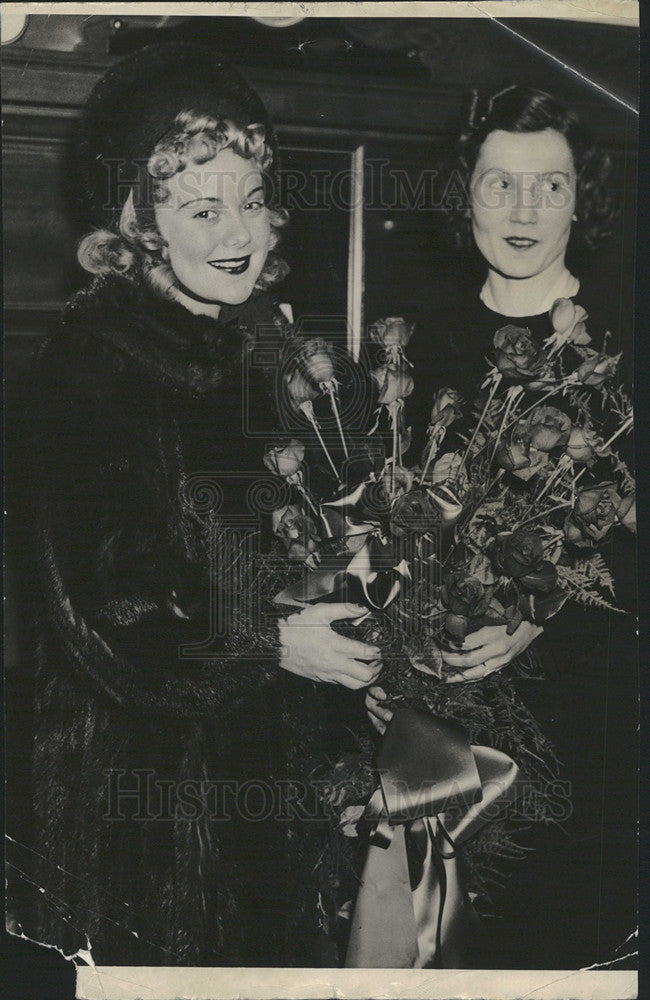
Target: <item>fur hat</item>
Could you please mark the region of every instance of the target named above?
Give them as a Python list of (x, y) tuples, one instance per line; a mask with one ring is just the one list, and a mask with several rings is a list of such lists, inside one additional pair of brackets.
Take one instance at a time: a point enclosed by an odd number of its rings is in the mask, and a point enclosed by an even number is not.
[[(164, 43), (147, 46), (111, 67), (97, 84), (89, 97), (77, 133), (73, 151), (79, 178), (78, 196), (82, 212), (93, 224), (102, 225), (116, 221), (129, 191), (128, 180), (140, 177), (156, 144), (171, 128), (177, 114), (186, 109), (230, 119), (243, 126), (259, 123), (265, 127), (267, 140), (273, 152), (273, 169), (277, 164), (277, 143), (268, 115), (260, 97), (247, 81), (215, 51), (189, 43)], [(119, 166), (119, 184), (115, 170), (111, 181), (106, 161), (115, 161)]]

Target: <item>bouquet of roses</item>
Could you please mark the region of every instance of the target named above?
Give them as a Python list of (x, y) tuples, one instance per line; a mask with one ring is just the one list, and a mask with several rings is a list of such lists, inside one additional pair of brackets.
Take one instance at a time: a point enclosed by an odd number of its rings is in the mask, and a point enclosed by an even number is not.
[[(277, 602), (348, 601), (367, 608), (366, 618), (352, 626), (382, 648), (384, 667), (380, 681), (394, 703), (412, 704), (438, 717), (460, 723), (472, 744), (484, 742), (513, 756), (521, 772), (544, 788), (557, 772), (553, 750), (519, 697), (512, 676), (518, 670), (534, 669), (534, 657), (476, 682), (453, 684), (442, 654), (459, 648), (468, 635), (487, 625), (502, 625), (512, 635), (524, 620), (539, 625), (558, 613), (567, 599), (613, 610), (614, 582), (601, 549), (613, 530), (635, 530), (634, 481), (616, 446), (633, 425), (630, 399), (615, 382), (620, 357), (591, 349), (584, 309), (563, 298), (549, 311), (554, 334), (538, 345), (528, 329), (509, 325), (494, 332), (492, 361), (477, 399), (464, 401), (453, 387), (440, 387), (432, 400), (426, 445), (419, 461), (407, 462), (411, 436), (404, 419), (404, 403), (418, 377), (405, 353), (414, 328), (399, 317), (378, 320), (368, 330), (380, 353), (366, 385), (375, 402), (374, 419), (365, 434), (349, 431), (341, 414), (331, 346), (320, 337), (295, 345), (282, 383), (286, 401), (304, 424), (306, 433), (268, 445), (264, 464), (293, 490), (293, 498), (273, 513), (273, 529), (290, 562), (305, 568), (297, 581), (274, 596)], [(473, 843), (477, 886), (497, 855), (513, 849), (513, 840), (492, 822)], [(336, 822), (346, 837), (354, 836), (368, 795), (366, 790), (339, 800)], [(330, 433), (324, 434), (313, 409), (318, 398), (331, 408)], [(318, 454), (328, 475), (312, 476), (306, 453)]]
[[(267, 446), (265, 463), (295, 489), (295, 501), (274, 512), (273, 527), (291, 560), (303, 562), (309, 573), (286, 595), (298, 600), (343, 599), (367, 606), (373, 630), (391, 646), (400, 645), (414, 668), (442, 672), (441, 648), (452, 646), (485, 624), (504, 624), (512, 633), (523, 620), (540, 625), (559, 610), (567, 599), (612, 609), (613, 579), (599, 548), (617, 525), (635, 529), (634, 482), (614, 444), (633, 426), (630, 400), (613, 382), (620, 358), (590, 349), (585, 311), (563, 298), (550, 310), (554, 333), (545, 344), (538, 346), (527, 329), (507, 325), (494, 334), (494, 363), (486, 375), (480, 400), (464, 402), (453, 388), (442, 387), (433, 399), (426, 447), (418, 464), (405, 463), (410, 433), (404, 425), (404, 399), (413, 391), (415, 374), (405, 353), (413, 328), (400, 318), (383, 319), (370, 326), (370, 338), (381, 346), (380, 365), (370, 373), (377, 404), (375, 422), (364, 437), (347, 435), (339, 414), (331, 350), (326, 340), (304, 341), (284, 379), (288, 399), (316, 433), (331, 474), (331, 482), (317, 494), (310, 490), (304, 443), (296, 438)], [(326, 395), (335, 414), (338, 438), (336, 451), (320, 432), (311, 403), (319, 394)], [(460, 446), (442, 452), (451, 430)]]

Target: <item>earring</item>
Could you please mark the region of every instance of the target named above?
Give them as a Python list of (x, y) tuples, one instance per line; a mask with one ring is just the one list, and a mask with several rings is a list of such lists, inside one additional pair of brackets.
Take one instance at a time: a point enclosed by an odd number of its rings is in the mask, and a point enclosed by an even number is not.
[(166, 245), (161, 248), (161, 255), (162, 259), (165, 263), (169, 263), (169, 258), (170, 260), (168, 247)]
[(578, 220), (577, 215), (574, 213), (572, 217), (572, 221), (575, 222), (579, 221)]

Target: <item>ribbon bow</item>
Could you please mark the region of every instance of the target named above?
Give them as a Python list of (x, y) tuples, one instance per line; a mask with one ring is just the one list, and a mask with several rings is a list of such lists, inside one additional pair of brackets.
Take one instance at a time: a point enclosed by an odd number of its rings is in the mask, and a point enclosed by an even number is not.
[(345, 967), (418, 968), (444, 967), (448, 967), (463, 967), (479, 930), (479, 919), (464, 888), (455, 849), (517, 797), (518, 767), (506, 754), (488, 747), (470, 746), (467, 735), (458, 723), (399, 705), (386, 732), (378, 758), (380, 782), (363, 815), (375, 824), (352, 919)]

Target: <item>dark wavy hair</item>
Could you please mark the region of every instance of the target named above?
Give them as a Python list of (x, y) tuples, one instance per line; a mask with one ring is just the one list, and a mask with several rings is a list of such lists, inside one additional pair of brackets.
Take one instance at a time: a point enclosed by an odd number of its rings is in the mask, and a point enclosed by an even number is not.
[(498, 129), (514, 133), (529, 133), (552, 129), (564, 136), (572, 153), (576, 174), (576, 220), (571, 233), (591, 249), (612, 232), (612, 224), (618, 213), (610, 182), (612, 162), (608, 154), (598, 147), (580, 125), (577, 115), (552, 95), (531, 87), (514, 84), (502, 88), (482, 103), (475, 91), (473, 97), (467, 125), (459, 140), (455, 168), (457, 179), (456, 190), (461, 189), (464, 196), (448, 209), (449, 220), (458, 245), (465, 248), (473, 246), (470, 199), (470, 182), (483, 144), (490, 133)]

